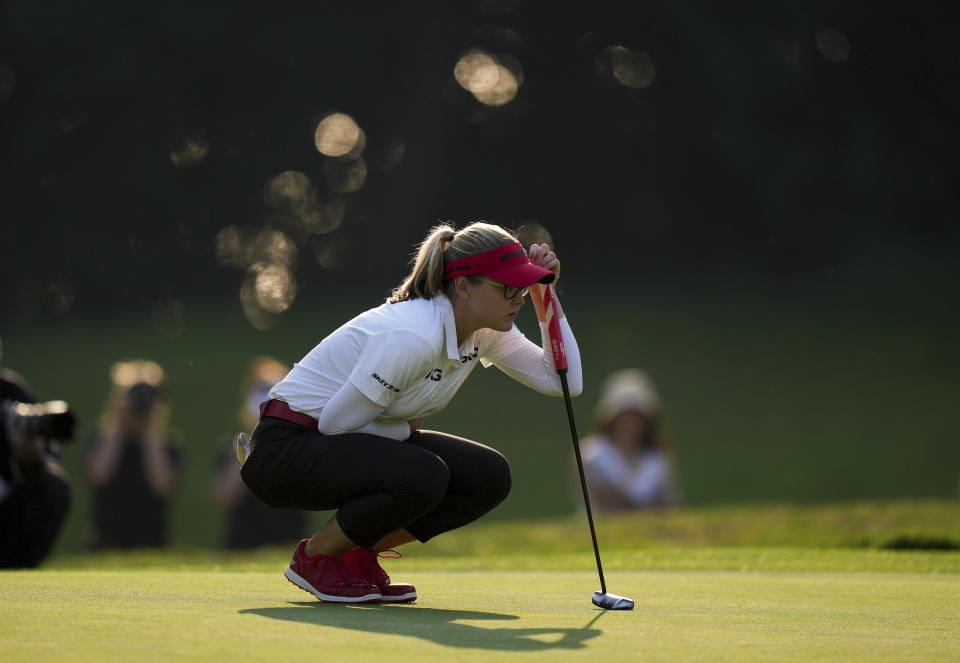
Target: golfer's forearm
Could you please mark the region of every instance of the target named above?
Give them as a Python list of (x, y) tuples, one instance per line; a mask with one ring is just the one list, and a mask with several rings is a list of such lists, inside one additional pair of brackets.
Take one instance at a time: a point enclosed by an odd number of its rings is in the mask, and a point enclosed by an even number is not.
[[(577, 396), (582, 393), (583, 385), (581, 362), (579, 350), (576, 340), (568, 321), (565, 317), (561, 317), (559, 321), (564, 346), (564, 350), (568, 365), (567, 380), (571, 396)], [(551, 347), (548, 326), (542, 321), (540, 325), (542, 339), (543, 355), (543, 360), (548, 369), (548, 373), (557, 381), (559, 391), (559, 379), (556, 375), (553, 353)]]
[[(541, 323), (540, 327), (542, 339), (541, 347), (527, 339), (517, 330), (515, 334), (523, 339), (521, 343), (513, 343), (514, 351), (493, 361), (503, 372), (519, 382), (543, 394), (553, 396), (563, 396), (561, 381), (555, 367), (548, 329), (546, 323)], [(568, 385), (571, 395), (576, 396), (582, 392), (582, 377), (580, 365), (579, 351), (567, 320), (560, 320), (560, 326), (568, 362)]]
[(406, 422), (390, 422), (375, 420), (357, 429), (355, 432), (365, 433), (379, 436), (401, 441), (410, 437), (411, 433), (410, 425)]
[(329, 400), (318, 418), (318, 431), (326, 435), (330, 435), (351, 432), (361, 432), (399, 440), (407, 439), (411, 433), (407, 422), (385, 422), (377, 419), (386, 408), (373, 402), (351, 383), (348, 382), (335, 394)]

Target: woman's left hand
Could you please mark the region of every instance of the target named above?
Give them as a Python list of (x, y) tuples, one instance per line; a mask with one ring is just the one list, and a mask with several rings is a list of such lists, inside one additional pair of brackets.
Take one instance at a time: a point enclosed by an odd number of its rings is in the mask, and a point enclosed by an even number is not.
[(530, 247), (528, 254), (529, 260), (531, 264), (537, 265), (549, 270), (555, 274), (555, 278), (553, 283), (554, 287), (559, 278), (560, 268), (560, 263), (555, 252), (551, 251), (549, 246), (546, 243), (540, 244), (533, 243)]
[[(560, 263), (556, 255), (546, 243), (542, 244), (535, 244), (531, 244), (528, 256), (530, 263), (540, 266), (553, 272), (555, 276), (554, 280), (552, 284), (555, 288), (559, 276), (560, 268)], [(531, 300), (533, 304), (538, 318), (541, 322), (545, 321), (545, 310), (543, 301), (545, 285), (537, 283), (531, 286), (530, 290)]]

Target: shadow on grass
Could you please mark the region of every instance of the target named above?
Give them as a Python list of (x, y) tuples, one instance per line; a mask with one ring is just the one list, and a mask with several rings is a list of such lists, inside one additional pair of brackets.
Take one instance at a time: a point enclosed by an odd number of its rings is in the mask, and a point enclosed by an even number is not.
[(585, 647), (585, 642), (601, 633), (599, 629), (591, 628), (598, 618), (592, 619), (584, 628), (515, 628), (499, 627), (487, 628), (460, 623), (458, 621), (513, 621), (521, 618), (515, 615), (473, 611), (424, 608), (413, 605), (344, 605), (316, 602), (291, 602), (290, 607), (253, 608), (240, 610), (240, 614), (253, 614), (270, 618), (360, 631), (422, 638), (448, 647), (519, 651), (536, 651), (552, 649), (580, 649)]

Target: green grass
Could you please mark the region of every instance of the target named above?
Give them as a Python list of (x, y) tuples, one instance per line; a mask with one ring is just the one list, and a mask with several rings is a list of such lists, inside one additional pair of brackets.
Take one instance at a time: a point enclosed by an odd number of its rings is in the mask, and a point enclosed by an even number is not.
[[(634, 550), (601, 549), (602, 563), (606, 572), (637, 571), (677, 571), (802, 572), (901, 572), (955, 574), (960, 573), (960, 553), (914, 551), (858, 550), (811, 547), (682, 547), (657, 546)], [(183, 549), (155, 551), (109, 552), (95, 555), (87, 554), (59, 558), (45, 568), (52, 571), (113, 570), (151, 570), (259, 572), (277, 569), (285, 564), (290, 554), (290, 547), (266, 547), (252, 552), (223, 552)], [(410, 570), (471, 572), (476, 571), (567, 571), (595, 569), (595, 559), (588, 542), (586, 549), (572, 552), (548, 552), (519, 545), (512, 551), (478, 555), (443, 555), (419, 546), (403, 548), (404, 558), (399, 568)]]
[[(881, 288), (820, 286), (770, 288), (632, 289), (623, 293), (585, 288), (571, 278), (563, 295), (585, 365), (585, 392), (573, 403), (580, 435), (588, 433), (601, 380), (611, 369), (634, 365), (649, 369), (663, 394), (686, 502), (692, 506), (769, 501), (809, 503), (905, 497), (956, 498), (960, 456), (954, 423), (960, 308), (948, 305), (956, 290), (934, 280)], [(213, 461), (225, 440), (237, 429), (238, 389), (247, 360), (262, 352), (295, 362), (326, 334), (364, 307), (377, 304), (379, 292), (349, 295), (340, 291), (302, 300), (268, 332), (255, 331), (243, 318), (237, 302), (187, 302), (183, 331), (174, 337), (148, 315), (74, 317), (1, 328), (4, 365), (24, 373), (42, 399), (67, 398), (80, 414), (79, 441), (63, 449), (65, 463), (73, 479), (75, 504), (57, 551), (80, 551), (90, 514), (89, 488), (81, 471), (85, 437), (94, 429), (107, 394), (109, 365), (117, 359), (147, 356), (167, 367), (173, 399), (172, 421), (185, 439), (184, 474), (172, 506), (173, 541), (181, 546), (213, 546), (223, 539), (224, 523), (210, 496)], [(492, 369), (478, 370), (445, 411), (427, 422), (427, 426), (482, 441), (502, 450), (512, 463), (513, 493), (489, 518), (504, 520), (550, 517), (571, 513), (580, 501), (573, 478), (570, 436), (562, 401), (537, 394)], [(530, 308), (519, 322), (528, 334), (535, 335)]]
[(954, 661), (960, 654), (960, 554), (780, 548), (684, 549), (613, 553), (607, 557), (609, 591), (632, 597), (638, 605), (633, 612), (600, 612), (589, 601), (598, 584), (590, 555), (534, 554), (499, 557), (410, 557), (386, 562), (395, 578), (415, 583), (422, 598), (414, 605), (358, 607), (320, 604), (281, 578), (288, 551), (261, 551), (250, 556), (230, 555), (214, 564), (205, 553), (137, 553), (101, 558), (99, 566), (64, 565), (50, 570), (0, 572), (0, 647), (8, 661), (387, 661), (610, 660), (675, 661)]
[(427, 544), (403, 547), (404, 558), (383, 563), (396, 580), (415, 583), (421, 598), (415, 605), (358, 607), (320, 604), (281, 577), (291, 546), (235, 553), (191, 548), (56, 556), (41, 570), (0, 572), (0, 648), (6, 661), (247, 661), (467, 661), (528, 660), (757, 661), (954, 661), (960, 654), (960, 550), (892, 548), (889, 543), (906, 538), (921, 545), (934, 539), (955, 542), (960, 526), (960, 509), (955, 503), (929, 500), (802, 506), (777, 505), (715, 508), (598, 517), (597, 524), (608, 590), (635, 599), (635, 611), (602, 613), (589, 602), (599, 584), (584, 514), (548, 520), (480, 523), (444, 535)]
[[(958, 557), (940, 551), (960, 551), (960, 504), (944, 500), (901, 500), (893, 501), (866, 501), (816, 505), (777, 504), (699, 508), (596, 515), (595, 521), (604, 561), (624, 568), (677, 569), (785, 569), (854, 570), (865, 563), (870, 570), (890, 570), (889, 560), (909, 559), (894, 551), (912, 551), (924, 570), (952, 572)], [(591, 543), (585, 513), (555, 518), (501, 522), (487, 519), (433, 539), (428, 545), (406, 548), (418, 559), (433, 560), (447, 568), (467, 568), (478, 556), (501, 568), (513, 568), (512, 564), (523, 564), (524, 556), (555, 568), (581, 568), (592, 565)], [(47, 564), (61, 569), (120, 565), (134, 567), (201, 564), (245, 568), (287, 555), (286, 548), (239, 553), (179, 547), (171, 550), (130, 553), (71, 554), (54, 556)], [(781, 551), (770, 567), (754, 551), (772, 547)], [(790, 557), (782, 551), (795, 550), (793, 562)], [(862, 549), (870, 549), (870, 555), (858, 554)]]
[[(599, 538), (604, 548), (633, 549), (654, 546), (779, 546), (902, 549), (960, 549), (960, 503), (943, 500), (886, 500), (813, 505), (778, 504), (707, 507), (661, 511), (643, 511), (620, 514), (596, 514), (595, 519)], [(482, 553), (503, 554), (522, 549), (564, 553), (587, 549), (591, 546), (585, 513), (565, 517), (532, 521), (482, 522), (438, 538), (427, 547), (431, 554), (449, 555)]]

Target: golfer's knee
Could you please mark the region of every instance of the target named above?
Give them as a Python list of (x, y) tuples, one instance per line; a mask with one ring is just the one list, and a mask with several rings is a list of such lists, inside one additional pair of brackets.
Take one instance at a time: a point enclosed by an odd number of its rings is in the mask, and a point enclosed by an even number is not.
[(491, 449), (484, 459), (482, 476), (479, 490), (491, 506), (498, 504), (508, 496), (512, 486), (512, 478), (509, 463), (503, 455), (496, 451)]

